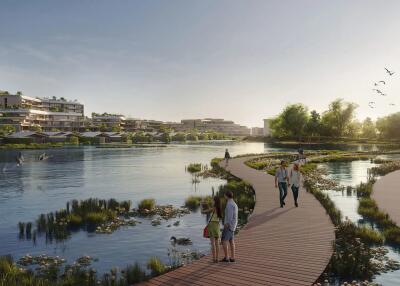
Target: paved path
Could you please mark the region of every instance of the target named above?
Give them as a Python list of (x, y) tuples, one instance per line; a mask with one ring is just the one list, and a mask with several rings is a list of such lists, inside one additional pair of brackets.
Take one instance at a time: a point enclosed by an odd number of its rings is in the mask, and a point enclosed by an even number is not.
[(274, 187), (274, 177), (267, 174), (248, 167), (243, 163), (250, 158), (239, 158), (231, 160), (227, 169), (235, 176), (246, 181), (252, 185), (256, 193), (256, 207), (247, 224), (240, 232), (237, 238), (237, 262), (227, 264), (221, 263), (213, 264), (209, 255), (191, 264), (152, 279), (143, 285), (189, 285), (193, 286), (228, 285), (276, 285), (312, 285), (324, 271), (332, 254), (332, 242), (334, 238), (334, 227), (322, 206), (312, 195), (301, 189), (299, 199), (299, 207), (295, 209), (291, 190), (288, 194), (285, 208), (279, 208), (279, 201), (278, 192)]
[(372, 198), (376, 201), (379, 208), (388, 214), (393, 221), (400, 227), (400, 175), (400, 171), (395, 171), (384, 176), (377, 181), (374, 185), (372, 194)]

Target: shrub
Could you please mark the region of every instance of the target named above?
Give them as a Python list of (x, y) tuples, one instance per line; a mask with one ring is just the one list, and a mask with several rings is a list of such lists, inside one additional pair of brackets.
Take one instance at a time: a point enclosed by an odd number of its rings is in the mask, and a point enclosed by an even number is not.
[(362, 241), (368, 244), (372, 245), (374, 244), (379, 245), (383, 244), (384, 238), (381, 233), (368, 227), (362, 226), (360, 226), (356, 228), (356, 233), (355, 235), (360, 238), (361, 238)]
[(139, 211), (143, 211), (146, 210), (150, 211), (154, 209), (156, 205), (155, 200), (155, 199), (150, 198), (148, 199), (144, 199), (139, 203), (138, 207)]
[(148, 262), (147, 264), (147, 268), (152, 271), (151, 272), (152, 276), (156, 276), (161, 274), (165, 272), (167, 268), (166, 267), (160, 260), (159, 258), (155, 257), (151, 257)]

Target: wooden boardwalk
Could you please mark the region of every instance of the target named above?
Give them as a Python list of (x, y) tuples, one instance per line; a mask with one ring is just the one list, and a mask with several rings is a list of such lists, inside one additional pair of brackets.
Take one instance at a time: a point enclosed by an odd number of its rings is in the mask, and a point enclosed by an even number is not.
[(400, 227), (400, 175), (400, 171), (395, 171), (384, 176), (377, 181), (374, 185), (372, 194), (372, 198), (376, 201), (379, 208), (380, 209), (388, 214), (393, 221)]
[(188, 265), (154, 278), (142, 285), (191, 285), (195, 286), (226, 285), (276, 285), (312, 285), (324, 271), (332, 254), (332, 242), (334, 238), (334, 227), (324, 209), (314, 197), (303, 190), (300, 191), (299, 200), (299, 207), (295, 208), (291, 191), (288, 191), (285, 208), (279, 208), (278, 190), (274, 188), (274, 177), (267, 174), (248, 167), (243, 163), (250, 158), (242, 158), (232, 159), (227, 169), (235, 176), (244, 180), (252, 185), (256, 193), (256, 205), (247, 225), (240, 232), (236, 239), (237, 249), (236, 263), (212, 263), (209, 255)]

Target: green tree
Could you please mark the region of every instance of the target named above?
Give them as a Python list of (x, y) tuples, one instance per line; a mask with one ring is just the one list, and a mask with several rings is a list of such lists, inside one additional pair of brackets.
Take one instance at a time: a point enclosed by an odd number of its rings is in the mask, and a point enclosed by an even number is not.
[(186, 136), (186, 138), (187, 140), (192, 141), (198, 141), (198, 137), (196, 133), (192, 132), (190, 133)]
[(162, 133), (161, 137), (161, 141), (165, 143), (170, 143), (171, 141), (171, 137), (170, 133), (166, 132)]
[(147, 142), (147, 139), (144, 133), (145, 132), (140, 131), (140, 132), (135, 133), (132, 138), (132, 142), (135, 143), (143, 143)]
[(307, 106), (306, 108), (303, 104), (293, 104), (287, 106), (276, 118), (271, 121), (270, 127), (272, 131), (274, 137), (280, 137), (287, 136), (299, 139), (305, 134), (306, 126), (309, 118)]
[(42, 131), (42, 129), (40, 125), (34, 125), (30, 127), (30, 129), (31, 131), (40, 132)]
[(112, 132), (121, 132), (121, 126), (116, 124), (117, 125), (113, 125), (111, 129)]
[(384, 139), (395, 139), (399, 140), (400, 138), (400, 112), (398, 112), (379, 119), (377, 120), (376, 125), (377, 128), (379, 133), (379, 136)]
[(186, 134), (179, 132), (180, 133), (176, 133), (172, 138), (172, 141), (182, 142), (186, 141)]
[(376, 132), (376, 127), (374, 123), (371, 118), (367, 117), (363, 122), (362, 124), (361, 135), (364, 139), (365, 138), (371, 139), (376, 138), (377, 133)]
[(307, 135), (312, 136), (310, 137), (319, 136), (321, 132), (321, 117), (319, 113), (315, 110), (311, 111), (309, 119), (306, 125), (306, 131)]
[(324, 112), (322, 118), (322, 123), (325, 135), (335, 137), (340, 137), (344, 136), (346, 132), (349, 133), (350, 124), (352, 123), (357, 105), (353, 103), (344, 102), (343, 99), (337, 99), (330, 104), (328, 111)]
[(99, 130), (102, 132), (107, 132), (108, 130), (107, 125), (106, 127), (106, 123), (105, 125), (104, 123), (100, 125)]
[(16, 130), (14, 126), (6, 124), (7, 125), (0, 125), (0, 136), (6, 136), (10, 134), (15, 132)]
[(71, 144), (75, 145), (79, 145), (79, 138), (76, 136), (72, 136), (70, 137), (68, 142)]

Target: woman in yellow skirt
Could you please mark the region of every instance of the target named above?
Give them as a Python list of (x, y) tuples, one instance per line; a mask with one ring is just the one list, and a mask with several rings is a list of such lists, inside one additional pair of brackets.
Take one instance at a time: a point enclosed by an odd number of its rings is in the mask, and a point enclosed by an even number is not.
[(208, 228), (208, 232), (211, 244), (211, 250), (213, 258), (213, 262), (216, 263), (219, 261), (219, 247), (221, 235), (220, 224), (220, 220), (222, 219), (221, 202), (219, 197), (215, 196), (213, 199), (213, 207), (206, 210), (203, 210), (204, 213), (211, 213), (211, 216), (209, 220)]

